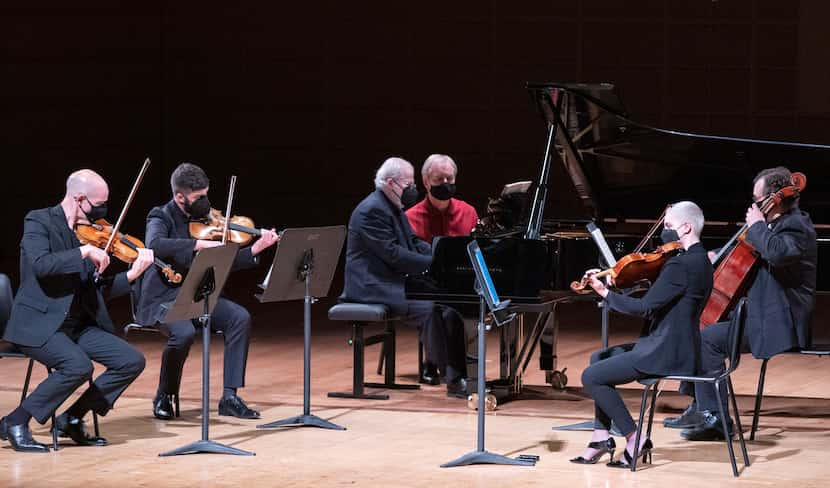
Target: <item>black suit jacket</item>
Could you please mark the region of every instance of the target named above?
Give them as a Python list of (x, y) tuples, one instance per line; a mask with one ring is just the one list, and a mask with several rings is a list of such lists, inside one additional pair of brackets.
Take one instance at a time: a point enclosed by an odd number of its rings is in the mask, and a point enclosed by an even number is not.
[(700, 362), (700, 340), (699, 323), (700, 315), (712, 289), (713, 269), (703, 246), (699, 243), (692, 246), (686, 251), (668, 260), (654, 284), (642, 298), (636, 298), (611, 292), (605, 297), (611, 308), (623, 313), (649, 318), (651, 322), (647, 335), (640, 337), (632, 350), (636, 357), (634, 368), (647, 375), (689, 375), (697, 373)]
[(816, 286), (817, 246), (815, 229), (809, 215), (796, 207), (769, 224), (758, 222), (751, 226), (746, 233), (746, 241), (756, 249), (762, 258), (756, 276), (748, 293), (746, 332), (753, 355), (758, 358), (768, 358), (780, 352), (797, 347), (808, 347), (811, 341), (810, 322)]
[(130, 285), (124, 272), (95, 281), (94, 276), (96, 269), (94, 265), (81, 257), (80, 244), (74, 234), (68, 227), (63, 208), (58, 206), (30, 211), (25, 217), (20, 259), (20, 284), (3, 338), (12, 343), (32, 347), (40, 347), (58, 330), (68, 315), (77, 291), (81, 293), (83, 305), (98, 327), (113, 332), (113, 325), (105, 304), (105, 299), (127, 294), (130, 290)]
[[(196, 240), (190, 237), (189, 226), (190, 220), (172, 199), (167, 204), (154, 208), (149, 212), (146, 223), (145, 245), (154, 251), (155, 256), (171, 265), (176, 271), (185, 275), (193, 260)], [(141, 287), (138, 296), (135, 318), (141, 324), (150, 325), (162, 321), (167, 310), (161, 306), (175, 301), (180, 286), (168, 282), (160, 270), (153, 268), (146, 271), (141, 280)], [(232, 270), (255, 267), (260, 260), (252, 254), (249, 246), (238, 251)]]
[(376, 190), (359, 203), (350, 217), (347, 241), (344, 290), (341, 299), (347, 301), (396, 305), (406, 302), (404, 287), (406, 274), (416, 274), (425, 272), (431, 263), (431, 247), (415, 235), (404, 212), (390, 201), (381, 190)]

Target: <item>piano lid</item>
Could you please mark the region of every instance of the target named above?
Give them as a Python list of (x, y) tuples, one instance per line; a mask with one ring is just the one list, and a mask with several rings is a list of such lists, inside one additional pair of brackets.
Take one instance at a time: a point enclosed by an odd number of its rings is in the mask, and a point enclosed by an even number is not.
[(751, 181), (760, 169), (782, 165), (807, 175), (807, 187), (801, 198), (800, 207), (809, 212), (816, 223), (830, 223), (830, 146), (701, 134), (657, 128), (631, 120), (612, 84), (527, 83), (527, 88), (548, 129), (556, 121), (567, 130), (556, 130), (552, 162), (563, 164), (590, 218), (655, 218), (667, 203), (689, 199), (701, 205), (707, 220), (737, 221), (742, 219), (751, 198)]

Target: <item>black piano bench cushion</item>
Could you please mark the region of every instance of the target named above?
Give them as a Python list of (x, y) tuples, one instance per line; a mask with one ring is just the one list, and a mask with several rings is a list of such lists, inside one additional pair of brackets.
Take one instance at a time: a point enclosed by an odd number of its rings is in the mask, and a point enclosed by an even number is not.
[(364, 322), (382, 322), (391, 319), (390, 310), (386, 305), (378, 304), (350, 303), (338, 303), (330, 308), (328, 312), (328, 316), (330, 320), (337, 321)]

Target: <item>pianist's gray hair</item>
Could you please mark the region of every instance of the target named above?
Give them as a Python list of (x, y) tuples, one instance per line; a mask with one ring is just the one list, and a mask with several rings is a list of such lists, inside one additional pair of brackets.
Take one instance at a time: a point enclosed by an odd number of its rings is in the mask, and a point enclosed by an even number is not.
[(429, 173), (429, 171), (433, 164), (440, 162), (448, 162), (452, 166), (454, 175), (458, 176), (457, 175), (458, 170), (455, 162), (450, 156), (442, 154), (431, 154), (425, 161), (422, 167), (422, 177), (426, 177)]
[(698, 205), (690, 201), (681, 201), (671, 205), (667, 211), (667, 215), (670, 214), (674, 216), (678, 221), (687, 222), (692, 226), (692, 232), (696, 237), (700, 237), (704, 224), (704, 216), (702, 211)]
[(404, 159), (397, 157), (390, 157), (384, 161), (377, 171), (374, 181), (376, 189), (384, 188), (387, 179), (395, 179), (401, 177), (405, 169), (408, 169), (414, 172), (413, 165)]

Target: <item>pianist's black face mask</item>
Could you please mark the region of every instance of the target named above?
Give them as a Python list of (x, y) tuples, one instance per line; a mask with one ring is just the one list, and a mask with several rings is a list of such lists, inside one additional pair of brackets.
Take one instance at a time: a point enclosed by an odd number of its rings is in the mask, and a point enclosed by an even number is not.
[(191, 203), (186, 198), (183, 206), (186, 213), (193, 219), (201, 219), (205, 217), (210, 213), (211, 205), (207, 195), (202, 195)]
[(405, 210), (408, 209), (416, 204), (418, 199), (418, 192), (417, 188), (414, 183), (404, 186), (399, 183), (395, 180), (393, 180), (393, 184), (394, 184), (402, 189), (401, 193), (399, 196), (402, 206)]
[(434, 185), (430, 187), (430, 194), (435, 198), (439, 200), (444, 201), (451, 199), (456, 193), (456, 185), (451, 183), (444, 183), (439, 185)]

